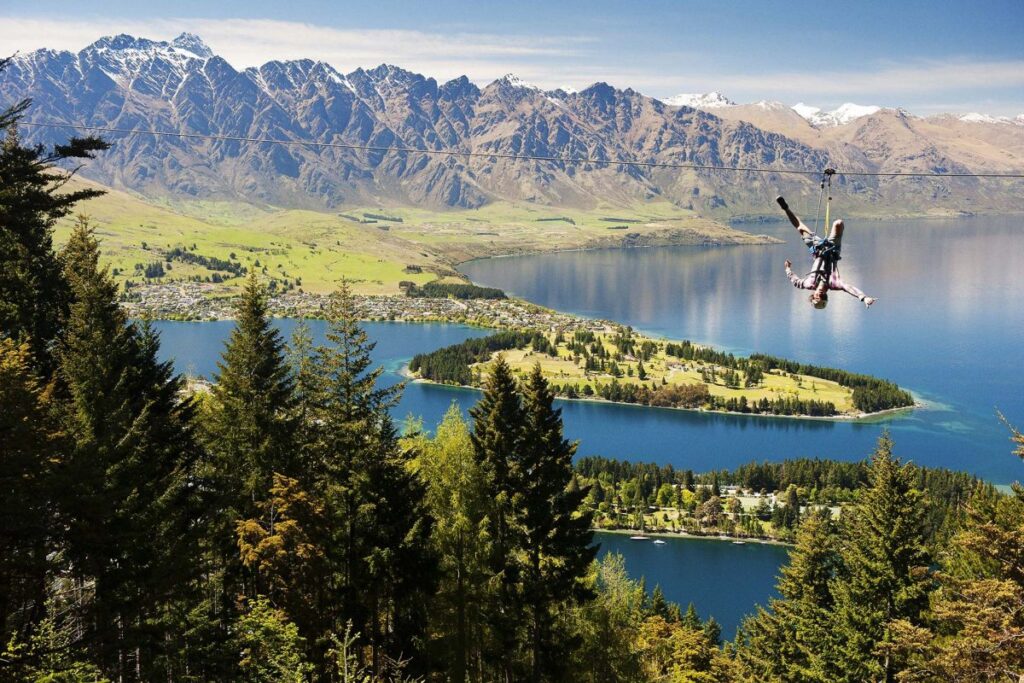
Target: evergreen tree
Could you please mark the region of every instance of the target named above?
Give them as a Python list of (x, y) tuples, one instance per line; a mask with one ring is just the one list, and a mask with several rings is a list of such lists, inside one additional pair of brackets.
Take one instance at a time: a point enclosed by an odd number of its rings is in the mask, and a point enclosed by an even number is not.
[(514, 378), (503, 357), (499, 355), (486, 379), (482, 398), (470, 411), (474, 424), (472, 439), (476, 457), (486, 482), (486, 492), (489, 503), (487, 530), (490, 542), (488, 568), (491, 578), (491, 596), (486, 605), (486, 615), (493, 637), (487, 647), (487, 657), (497, 670), (493, 678), (509, 681), (513, 679), (512, 665), (519, 646), (519, 632), (522, 620), (519, 589), (519, 565), (514, 552), (522, 547), (521, 530), (516, 523), (515, 516), (523, 474), (519, 467), (519, 452), (521, 431), (525, 416)]
[[(67, 191), (66, 185), (72, 174), (59, 170), (57, 164), (70, 160), (89, 159), (110, 145), (97, 138), (73, 138), (48, 150), (42, 146), (26, 146), (21, 143), (17, 130), (18, 123), (31, 103), (24, 100), (0, 112), (0, 130), (6, 134), (0, 147), (0, 335), (30, 343), (33, 363), (47, 377), (52, 369), (51, 350), (66, 317), (69, 294), (66, 280), (60, 276), (61, 267), (52, 245), (52, 229), (57, 220), (69, 214), (77, 203), (103, 193), (93, 189)], [(6, 68), (11, 59), (0, 59), (0, 73)]]
[[(940, 586), (933, 604), (933, 618), (937, 626), (923, 653), (925, 660), (919, 668), (936, 679), (955, 681), (991, 681), (1018, 680), (1024, 677), (1024, 526), (1024, 487), (1015, 482), (1011, 495), (999, 495), (980, 488), (970, 501), (966, 523), (953, 539), (948, 553), (944, 555), (940, 577)], [(1024, 434), (1011, 428), (1017, 456), (1024, 459)]]
[(566, 652), (571, 643), (562, 642), (554, 626), (558, 608), (591, 598), (582, 581), (598, 549), (592, 544), (592, 512), (580, 512), (587, 490), (569, 488), (572, 478), (572, 458), (577, 446), (564, 439), (561, 411), (553, 407), (554, 396), (543, 376), (540, 365), (536, 363), (524, 386), (522, 442), (519, 452), (522, 491), (519, 516), (524, 535), (526, 561), (522, 573), (524, 603), (528, 611), (531, 658), (530, 680), (560, 680)]
[(228, 478), (224, 485), (230, 497), (226, 504), (242, 516), (253, 513), (253, 501), (270, 489), (274, 473), (297, 476), (294, 460), (292, 405), (293, 386), (289, 368), (285, 361), (283, 340), (269, 319), (265, 289), (258, 283), (255, 273), (251, 273), (235, 308), (236, 322), (219, 362), (213, 388), (207, 440), (221, 476)]
[(175, 640), (168, 624), (169, 611), (190, 604), (187, 592), (197, 575), (195, 526), (190, 491), (200, 453), (194, 438), (192, 402), (180, 400), (181, 378), (172, 374), (171, 363), (157, 361), (158, 340), (152, 330), (129, 323), (117, 302), (117, 288), (105, 270), (98, 267), (99, 247), (86, 220), (79, 221), (62, 255), (73, 301), (65, 333), (56, 352), (64, 401), (63, 422), (73, 446), (67, 465), (62, 471), (60, 506), (65, 527), (71, 570), (79, 579), (93, 582), (94, 598), (82, 605), (84, 639), (95, 648), (97, 663), (112, 676), (124, 680), (172, 676)]
[(898, 622), (919, 626), (926, 608), (931, 580), (928, 569), (930, 561), (925, 547), (923, 531), (924, 512), (921, 494), (913, 488), (912, 472), (892, 455), (892, 442), (887, 433), (880, 438), (868, 469), (869, 484), (852, 513), (844, 516), (841, 550), (843, 570), (831, 586), (835, 603), (836, 667), (843, 681), (895, 681), (905, 662), (885, 648), (895, 640), (894, 625)]
[(33, 369), (31, 351), (27, 343), (18, 344), (11, 339), (0, 338), (0, 438), (3, 446), (0, 450), (0, 536), (0, 644), (27, 640), (34, 624), (45, 616), (47, 570), (51, 567), (47, 555), (54, 541), (55, 530), (47, 503), (53, 492), (49, 490), (53, 467), (62, 457), (62, 444), (52, 417), (53, 405), (53, 386), (43, 386)]
[(333, 578), (322, 594), (321, 612), (337, 634), (349, 620), (369, 643), (372, 671), (381, 672), (386, 660), (418, 654), (422, 648), (427, 596), (433, 592), (436, 564), (429, 546), (430, 519), (424, 504), (426, 489), (411, 467), (413, 454), (401, 448), (388, 411), (396, 402), (400, 387), (376, 387), (382, 369), (370, 370), (373, 345), (359, 325), (354, 300), (346, 283), (332, 296), (327, 311), (329, 328), (327, 345), (317, 350), (318, 392), (312, 419), (318, 424), (316, 440), (312, 445), (311, 473), (317, 493), (322, 496), (332, 535), (326, 551)]
[(767, 610), (759, 608), (754, 616), (747, 618), (742, 625), (737, 653), (745, 680), (761, 682), (826, 683), (833, 679), (835, 672), (828, 668), (826, 656), (836, 645), (831, 639), (830, 616), (833, 605), (831, 584), (840, 566), (835, 526), (826, 512), (810, 514), (800, 526), (788, 564), (782, 570), (777, 588), (781, 597), (771, 601)]
[(265, 291), (252, 272), (235, 307), (236, 322), (222, 354), (210, 401), (206, 402), (204, 440), (213, 459), (209, 474), (217, 511), (217, 527), (209, 541), (219, 572), (220, 596), (218, 610), (225, 625), (236, 620), (237, 597), (240, 593), (252, 597), (259, 594), (257, 577), (244, 571), (240, 563), (235, 528), (242, 521), (259, 517), (261, 502), (270, 495), (274, 473), (297, 478), (294, 436), (295, 426), (290, 369), (285, 362), (282, 339), (268, 317)]

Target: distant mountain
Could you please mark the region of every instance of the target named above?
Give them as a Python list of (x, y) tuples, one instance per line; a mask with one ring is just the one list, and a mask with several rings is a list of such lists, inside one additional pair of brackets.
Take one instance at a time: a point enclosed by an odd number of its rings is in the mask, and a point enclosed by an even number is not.
[(662, 100), (667, 104), (674, 106), (686, 106), (701, 109), (715, 109), (723, 107), (733, 106), (737, 104), (717, 91), (709, 93), (684, 93)]
[(802, 103), (798, 103), (791, 108), (816, 127), (828, 127), (845, 125), (859, 118), (872, 115), (880, 111), (881, 107), (871, 105), (867, 106), (845, 103), (833, 111), (825, 112), (819, 108), (806, 105)]
[[(813, 126), (790, 109), (770, 103), (736, 105), (717, 93), (678, 106), (600, 82), (580, 91), (539, 89), (509, 74), (481, 88), (464, 76), (444, 83), (388, 64), (342, 74), (326, 63), (309, 60), (276, 61), (238, 71), (194, 35), (184, 34), (167, 43), (124, 35), (104, 37), (77, 53), (42, 50), (18, 56), (0, 77), (0, 103), (33, 97), (29, 120), (289, 141), (289, 145), (109, 133), (114, 148), (83, 170), (93, 180), (149, 195), (230, 198), (280, 206), (322, 208), (350, 204), (409, 204), (473, 208), (499, 199), (571, 206), (626, 204), (658, 198), (718, 217), (772, 214), (771, 199), (780, 192), (809, 196), (817, 189), (817, 178), (769, 173), (745, 173), (605, 164), (606, 160), (627, 159), (639, 162), (818, 170), (832, 164), (849, 170), (914, 169), (941, 172), (996, 168), (1024, 168), (1024, 156), (989, 154), (998, 145), (1015, 150), (1018, 144), (1003, 131), (986, 143), (977, 132), (958, 143), (946, 124), (927, 124), (941, 136), (941, 144), (903, 114), (882, 110), (853, 117), (859, 110), (834, 111), (835, 126)], [(848, 211), (868, 213), (974, 210), (1001, 210), (1015, 196), (1003, 183), (963, 179), (893, 181), (865, 178), (842, 179)], [(351, 149), (347, 147), (401, 147), (465, 153), (585, 158), (584, 164)], [(69, 131), (26, 127), (22, 135), (33, 141), (62, 141)], [(992, 126), (956, 121), (957, 125), (985, 129)], [(307, 144), (310, 139), (331, 144), (334, 148)]]

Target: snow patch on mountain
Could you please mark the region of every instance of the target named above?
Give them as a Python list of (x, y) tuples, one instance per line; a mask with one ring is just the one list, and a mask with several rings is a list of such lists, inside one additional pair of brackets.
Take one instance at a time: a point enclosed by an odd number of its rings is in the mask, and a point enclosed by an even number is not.
[(503, 83), (513, 88), (520, 88), (532, 90), (540, 90), (539, 87), (522, 79), (513, 73), (509, 73), (496, 81), (502, 83)]
[(882, 107), (871, 105), (859, 105), (852, 103), (846, 103), (834, 110), (825, 113), (820, 108), (807, 105), (801, 102), (791, 108), (815, 127), (831, 127), (845, 125), (859, 118), (877, 113)]
[(661, 100), (666, 104), (673, 106), (686, 106), (698, 109), (712, 109), (733, 106), (737, 104), (717, 91), (708, 93), (683, 93)]
[(1003, 124), (1024, 125), (1024, 113), (1013, 118), (1006, 116), (993, 116), (976, 112), (972, 112), (958, 117), (960, 121), (972, 123), (999, 124)]

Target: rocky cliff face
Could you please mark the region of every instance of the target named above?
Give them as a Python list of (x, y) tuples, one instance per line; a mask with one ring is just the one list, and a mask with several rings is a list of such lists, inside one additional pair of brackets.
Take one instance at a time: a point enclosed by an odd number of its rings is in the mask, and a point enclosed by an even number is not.
[[(898, 122), (872, 116), (856, 119), (857, 130), (819, 140), (812, 136), (790, 137), (737, 118), (726, 118), (686, 106), (672, 106), (630, 90), (598, 83), (580, 92), (542, 91), (508, 75), (481, 89), (464, 77), (445, 83), (389, 65), (342, 75), (328, 64), (306, 60), (270, 63), (238, 71), (194, 36), (185, 34), (167, 43), (121, 35), (103, 38), (76, 54), (43, 50), (16, 57), (0, 78), (0, 103), (30, 97), (35, 103), (27, 120), (287, 141), (290, 145), (104, 133), (115, 146), (84, 171), (94, 180), (148, 194), (242, 199), (278, 205), (317, 208), (360, 203), (395, 203), (472, 208), (502, 198), (576, 207), (664, 198), (681, 206), (720, 216), (771, 213), (770, 200), (780, 192), (814, 194), (817, 179), (785, 175), (647, 168), (601, 163), (611, 159), (720, 166), (748, 166), (812, 170), (840, 164), (847, 170), (970, 171), (943, 147), (907, 135)], [(923, 187), (931, 200), (955, 205), (955, 192), (970, 189), (987, 205), (1004, 200), (1002, 185), (979, 194), (979, 184), (936, 181), (916, 185), (858, 179), (843, 186), (859, 205), (905, 202)], [(305, 144), (310, 140), (342, 145), (593, 159), (583, 164), (327, 147)], [(67, 131), (33, 128), (22, 133), (30, 140), (55, 141), (67, 136)]]

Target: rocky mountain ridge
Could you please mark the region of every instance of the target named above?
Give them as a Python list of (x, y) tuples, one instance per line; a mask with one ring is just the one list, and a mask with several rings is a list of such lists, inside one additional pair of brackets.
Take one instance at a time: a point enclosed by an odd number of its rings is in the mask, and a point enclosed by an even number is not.
[[(309, 60), (275, 61), (238, 71), (195, 36), (184, 33), (170, 42), (121, 35), (103, 38), (77, 53), (42, 50), (17, 56), (0, 76), (0, 104), (28, 97), (35, 101), (27, 120), (228, 137), (270, 139), (288, 144), (107, 133), (115, 147), (83, 171), (93, 180), (150, 195), (242, 199), (270, 205), (321, 208), (360, 204), (411, 204), (438, 207), (476, 207), (494, 201), (527, 201), (550, 205), (591, 206), (667, 199), (680, 207), (720, 218), (771, 214), (770, 199), (780, 192), (809, 196), (817, 190), (817, 178), (773, 173), (743, 173), (612, 164), (608, 160), (816, 171), (830, 165), (853, 171), (919, 170), (925, 172), (969, 172), (998, 163), (1001, 168), (1024, 168), (1024, 136), (972, 136), (968, 146), (951, 134), (939, 142), (901, 112), (880, 110), (828, 128), (812, 126), (806, 119), (768, 104), (715, 106), (708, 112), (694, 106), (678, 106), (600, 82), (580, 91), (545, 91), (509, 75), (480, 88), (464, 76), (444, 83), (388, 64), (343, 74), (326, 63)], [(1013, 195), (1006, 181), (863, 178), (838, 178), (851, 212), (999, 211)], [(350, 147), (405, 148), (480, 154), (523, 155), (591, 160), (581, 163), (356, 149)], [(60, 141), (68, 130), (25, 127), (21, 134), (33, 141)], [(992, 127), (956, 120), (958, 126)]]

